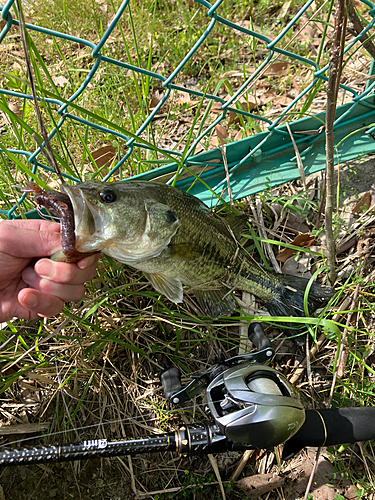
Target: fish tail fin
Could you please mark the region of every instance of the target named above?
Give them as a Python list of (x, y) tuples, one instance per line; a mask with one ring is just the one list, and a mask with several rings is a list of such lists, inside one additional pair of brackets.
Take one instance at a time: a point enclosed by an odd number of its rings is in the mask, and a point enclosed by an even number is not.
[[(277, 278), (278, 283), (275, 287), (275, 294), (272, 299), (264, 303), (269, 313), (273, 316), (301, 317), (305, 316), (304, 303), (304, 298), (307, 285), (309, 280), (305, 278), (288, 275), (278, 275)], [(313, 282), (308, 292), (307, 303), (308, 313), (311, 314), (318, 308), (324, 306), (336, 292), (331, 287), (323, 285), (317, 282)], [(294, 328), (290, 333), (293, 337), (301, 334), (301, 329), (296, 330), (296, 324), (288, 323), (280, 324), (281, 327)], [(295, 338), (296, 343), (300, 345), (304, 344), (304, 336), (298, 340)]]

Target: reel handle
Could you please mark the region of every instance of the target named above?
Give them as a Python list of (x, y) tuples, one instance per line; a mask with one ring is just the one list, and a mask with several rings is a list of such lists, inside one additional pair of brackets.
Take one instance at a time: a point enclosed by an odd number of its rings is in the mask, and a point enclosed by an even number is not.
[(248, 332), (248, 337), (250, 341), (251, 341), (258, 351), (262, 351), (263, 350), (271, 347), (271, 344), (268, 338), (265, 336), (263, 328), (260, 322), (253, 322), (249, 325)]
[(174, 395), (182, 390), (181, 379), (181, 375), (180, 370), (176, 367), (172, 367), (161, 373), (160, 378), (161, 383), (164, 391), (165, 397), (168, 401), (172, 400)]

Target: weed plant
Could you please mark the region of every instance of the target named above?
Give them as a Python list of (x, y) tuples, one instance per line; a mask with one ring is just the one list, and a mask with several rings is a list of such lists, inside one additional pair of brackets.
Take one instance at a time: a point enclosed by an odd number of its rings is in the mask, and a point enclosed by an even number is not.
[[(192, 294), (187, 293), (186, 303), (176, 307), (152, 289), (142, 275), (103, 255), (95, 279), (88, 284), (84, 299), (67, 305), (59, 316), (32, 322), (13, 321), (0, 326), (2, 419), (5, 424), (46, 422), (43, 442), (52, 443), (105, 437), (111, 439), (149, 435), (159, 429), (169, 433), (178, 423), (205, 420), (201, 397), (179, 411), (171, 410), (163, 399), (158, 376), (167, 363), (179, 366), (185, 383), (191, 373), (204, 370), (217, 360), (220, 351), (227, 357), (236, 355), (240, 344), (248, 349), (239, 333), (240, 326), (253, 320), (255, 316), (238, 309), (233, 317), (213, 322), (200, 315)], [(359, 273), (361, 256), (339, 262), (342, 271), (333, 300), (316, 318), (294, 320), (307, 323), (311, 334), (310, 347), (324, 334), (328, 340), (313, 360), (308, 374), (296, 380), (307, 406), (323, 406), (333, 386), (332, 406), (372, 406), (374, 402), (373, 379), (375, 373), (373, 357), (374, 295), (372, 256), (368, 260), (367, 273)], [(209, 23), (202, 6), (191, 1), (133, 1), (105, 48), (105, 55), (169, 75)], [(236, 203), (236, 209), (249, 214), (250, 223), (244, 231), (242, 243), (265, 267), (270, 267), (267, 244), (276, 255), (282, 248), (295, 249), (297, 259), (303, 251), (292, 243), (295, 235), (286, 224), (277, 225), (271, 206), (280, 205), (279, 220), (294, 214), (318, 236), (324, 231), (322, 222), (315, 227), (322, 198), (322, 183), (318, 178), (310, 191), (304, 192), (298, 182)], [(125, 135), (135, 134), (164, 90), (155, 79), (104, 64), (90, 85), (72, 107), (79, 117), (87, 117), (104, 127), (109, 125)], [(248, 67), (255, 67), (264, 55), (265, 45), (218, 27), (179, 75), (179, 85), (187, 82), (202, 91), (231, 96), (248, 73)], [(160, 115), (141, 136), (148, 150), (136, 149), (114, 177), (116, 181), (148, 170), (175, 159), (161, 150), (166, 148), (184, 156), (195, 138), (214, 119), (201, 100), (180, 102), (177, 93)], [(175, 462), (168, 455), (117, 462), (111, 466), (132, 479), (137, 490), (164, 490), (154, 498), (199, 498), (219, 492), (218, 486), (206, 486), (216, 481), (208, 460), (194, 459)], [(93, 64), (89, 48), (33, 33), (27, 39), (39, 96), (64, 101), (77, 89)], [(102, 180), (126, 149), (125, 140), (68, 120), (52, 142), (61, 171), (80, 180)], [(36, 2), (28, 6), (27, 14), (34, 23), (97, 42), (120, 4), (116, 2), (56, 1)], [(243, 2), (223, 2), (221, 15), (237, 22), (248, 22), (251, 27), (274, 37), (291, 20), (303, 2), (292, 1), (281, 19), (278, 15), (284, 2), (271, 3), (267, 0)], [(31, 133), (38, 133), (33, 104), (26, 99), (21, 102), (1, 95), (0, 108), (2, 115), (0, 147), (28, 151), (36, 149)], [(361, 498), (369, 498), (374, 490), (373, 479), (362, 470), (373, 467), (374, 454), (371, 442), (359, 447), (344, 447), (328, 450), (339, 476), (350, 480)], [(4, 151), (0, 153), (0, 206), (10, 210), (31, 174), (25, 159)], [(0, 86), (29, 94), (22, 54), (14, 55), (21, 47), (15, 28), (2, 46)], [(304, 356), (277, 326), (277, 320), (261, 316), (278, 351), (272, 365), (293, 376)], [(278, 95), (287, 95), (295, 85), (303, 86), (305, 75), (291, 65), (288, 74), (267, 79), (260, 88), (253, 88), (237, 106), (246, 109), (251, 101), (270, 88)], [(327, 59), (327, 40), (332, 2), (327, 2), (316, 20), (324, 29), (313, 57)], [(262, 131), (261, 123), (241, 116), (226, 127), (245, 136)], [(315, 113), (314, 106), (324, 91), (323, 86), (309, 93), (295, 116)], [(55, 104), (42, 101), (41, 105), (44, 122), (49, 129), (59, 120)], [(324, 278), (324, 256), (320, 247), (303, 252), (313, 259), (312, 263)], [(332, 383), (341, 342), (345, 342), (346, 359), (340, 377)], [(39, 169), (35, 181), (57, 188), (55, 176), (49, 171)], [(303, 55), (311, 58), (312, 47), (291, 36), (287, 41)], [(95, 159), (94, 153), (105, 145), (113, 146), (113, 158), (104, 163)], [(351, 228), (343, 225), (337, 211), (337, 240), (350, 236)], [(350, 303), (337, 315), (345, 297), (352, 296), (358, 284), (360, 300)], [(276, 454), (268, 460), (268, 470), (284, 471), (288, 467), (277, 465)], [(357, 226), (357, 235), (370, 226), (371, 212)], [(235, 458), (221, 475), (229, 480), (239, 457)], [(34, 207), (31, 199), (18, 208), (21, 215)], [(228, 499), (241, 496), (226, 482)], [(252, 207), (260, 203), (263, 221), (256, 217)], [(272, 111), (272, 103), (264, 103), (261, 111), (265, 116)], [(246, 468), (244, 475), (260, 471), (256, 463)], [(209, 136), (201, 144), (211, 148)], [(266, 229), (264, 237), (259, 236), (259, 227)], [(46, 481), (54, 482), (49, 472)]]

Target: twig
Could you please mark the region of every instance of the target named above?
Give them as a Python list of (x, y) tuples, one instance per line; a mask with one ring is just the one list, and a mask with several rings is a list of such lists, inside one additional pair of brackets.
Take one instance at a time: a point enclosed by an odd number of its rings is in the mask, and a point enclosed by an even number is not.
[(317, 450), (313, 466), (306, 489), (305, 493), (304, 498), (303, 500), (307, 500), (308, 498), (310, 489), (314, 478), (318, 463), (318, 460), (320, 453), (321, 448), (319, 447)]
[(254, 454), (255, 450), (246, 450), (243, 454), (239, 463), (234, 473), (233, 474), (232, 479), (233, 481), (237, 481), (241, 473), (245, 467), (248, 461), (251, 457)]
[(27, 71), (29, 81), (34, 103), (38, 123), (41, 135), (45, 144), (45, 149), (40, 145), (40, 141), (33, 135), (34, 141), (35, 139), (42, 152), (46, 157), (59, 179), (61, 183), (64, 183), (64, 179), (58, 166), (45, 128), (43, 122), (36, 92), (34, 79), (33, 77), (32, 68), (28, 51), (26, 37), (26, 30), (23, 15), (21, 11), (20, 0), (16, 0), (16, 5), (19, 22), (21, 38), (23, 47)]
[(215, 474), (216, 477), (218, 481), (221, 493), (223, 500), (226, 500), (226, 497), (224, 488), (220, 473), (217, 462), (216, 458), (211, 454), (208, 454), (208, 457)]
[(358, 299), (359, 287), (359, 282), (356, 287), (350, 307), (350, 311), (347, 317), (346, 326), (342, 334), (341, 343), (338, 356), (337, 358), (336, 369), (334, 373), (328, 402), (330, 408), (333, 395), (335, 385), (338, 374), (338, 369), (340, 366), (344, 351), (344, 348), (346, 344), (346, 337), (356, 303)]
[[(327, 240), (327, 247), (328, 253), (327, 262), (329, 270), (329, 279), (332, 285), (336, 281), (335, 258), (335, 245), (333, 229), (334, 189), (335, 189), (334, 174), (334, 132), (333, 130), (342, 65), (347, 21), (347, 10), (348, 0), (336, 0), (336, 6), (335, 27), (329, 66), (329, 75), (327, 93), (326, 120), (326, 190), (325, 225)], [(303, 500), (307, 500), (317, 466), (320, 452), (320, 448), (318, 448), (315, 458), (313, 469), (308, 482)]]
[(334, 35), (330, 57), (329, 70), (329, 75), (327, 91), (326, 122), (326, 194), (325, 217), (325, 224), (327, 239), (327, 245), (328, 253), (327, 262), (329, 270), (329, 279), (332, 285), (336, 280), (335, 259), (335, 245), (333, 229), (333, 217), (335, 193), (334, 170), (334, 132), (333, 130), (342, 65), (346, 30), (347, 18), (346, 12), (348, 0), (337, 0), (336, 5), (336, 11)]
[(226, 152), (226, 145), (224, 144), (225, 145), (220, 145), (219, 148), (221, 152), (225, 169), (227, 183), (230, 206), (233, 206), (233, 200), (231, 188), (229, 173)]
[[(304, 358), (300, 364), (300, 366), (296, 368), (289, 380), (294, 386), (296, 383), (302, 375), (307, 365), (307, 358)], [(351, 301), (350, 297), (347, 297), (342, 303), (337, 313), (333, 316), (332, 321), (334, 322), (338, 321), (342, 311), (346, 311), (350, 305)], [(319, 337), (316, 343), (312, 347), (310, 353), (310, 357), (313, 358), (320, 347), (327, 339), (326, 334), (322, 333)]]
[[(166, 489), (159, 490), (146, 492), (145, 493), (137, 491), (135, 494), (137, 499), (147, 498), (148, 499), (153, 496), (160, 495), (160, 494), (177, 493), (185, 490), (191, 488), (193, 488), (197, 485), (193, 484), (195, 485), (188, 485), (184, 487), (180, 486), (178, 487), (174, 487)], [(212, 481), (214, 482), (205, 482), (199, 485), (202, 487), (209, 486), (214, 486), (220, 484), (216, 481)], [(230, 483), (229, 481), (223, 481), (221, 484), (226, 485)]]
[[(363, 26), (361, 21), (357, 13), (351, 0), (348, 0), (348, 17), (352, 25), (351, 26), (357, 37), (363, 30)], [(364, 47), (373, 59), (375, 59), (375, 47), (372, 41), (365, 32), (360, 39), (362, 42)]]
[[(245, 320), (241, 320), (241, 324), (239, 330), (240, 344), (238, 352), (239, 355), (246, 354), (250, 345), (250, 342), (247, 335), (248, 331), (249, 323)], [(242, 298), (241, 305), (242, 309), (246, 315), (255, 315), (254, 306), (254, 296), (248, 292), (242, 291)]]
[[(265, 229), (261, 203), (259, 198), (257, 198), (256, 203), (256, 212), (257, 218), (259, 222), (259, 233), (262, 238), (267, 239), (267, 235)], [(282, 272), (278, 262), (277, 261), (274, 253), (270, 244), (268, 243), (264, 243), (265, 248), (273, 266), (275, 272), (280, 273)], [(254, 211), (252, 205), (251, 206), (254, 215)]]
[(306, 190), (306, 178), (304, 169), (302, 161), (299, 152), (298, 148), (294, 139), (293, 134), (291, 130), (288, 122), (286, 122), (286, 127), (290, 136), (295, 153), (298, 167), (302, 183), (305, 190)]

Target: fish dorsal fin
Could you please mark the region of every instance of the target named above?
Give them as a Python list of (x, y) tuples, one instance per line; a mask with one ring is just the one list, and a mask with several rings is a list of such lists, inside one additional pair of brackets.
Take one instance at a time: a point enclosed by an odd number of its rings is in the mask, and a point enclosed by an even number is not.
[(241, 239), (240, 238), (241, 233), (248, 219), (247, 215), (244, 214), (242, 215), (229, 216), (223, 219), (225, 223), (230, 229), (237, 240)]
[(226, 295), (227, 291), (223, 288), (218, 289), (208, 290), (193, 289), (196, 298), (203, 312), (213, 319), (216, 319), (221, 316), (230, 316), (234, 310), (236, 305), (234, 300), (231, 295)]
[(155, 289), (159, 292), (163, 294), (170, 300), (175, 303), (179, 303), (183, 302), (183, 290), (181, 281), (175, 278), (171, 278), (166, 276), (162, 274), (152, 273), (143, 273)]

